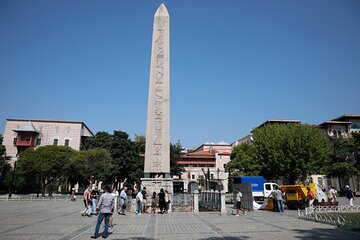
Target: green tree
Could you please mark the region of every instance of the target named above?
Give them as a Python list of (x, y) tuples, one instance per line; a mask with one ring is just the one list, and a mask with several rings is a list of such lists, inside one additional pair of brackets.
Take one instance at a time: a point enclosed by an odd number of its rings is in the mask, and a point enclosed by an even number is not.
[(137, 147), (137, 151), (144, 154), (145, 152), (146, 143), (146, 139), (144, 135), (135, 135), (135, 143)]
[(178, 161), (181, 160), (182, 153), (182, 149), (183, 149), (180, 142), (179, 142), (175, 144), (171, 144), (170, 142), (170, 173), (171, 177), (175, 176), (179, 176), (180, 179), (182, 173), (186, 171), (185, 170), (183, 166), (178, 164)]
[(358, 167), (359, 165), (359, 142), (356, 134), (355, 137), (351, 138), (341, 139), (332, 139), (333, 152), (330, 159), (330, 163), (328, 167), (328, 176), (333, 177), (338, 177), (340, 187), (344, 189), (345, 181), (352, 176), (359, 176), (360, 170)]
[(253, 175), (259, 175), (261, 172), (261, 167), (258, 162), (257, 157), (257, 153), (255, 145), (251, 142), (247, 143), (244, 143), (234, 147), (230, 157), (231, 161), (226, 165), (226, 171), (228, 171), (232, 176)]
[(17, 169), (19, 174), (23, 176), (23, 180), (28, 181), (33, 184), (37, 187), (41, 184), (42, 195), (45, 196), (45, 190), (47, 187), (50, 197), (57, 181), (61, 181), (64, 176), (63, 168), (67, 163), (76, 153), (76, 151), (66, 146), (44, 146), (34, 150), (32, 148), (27, 150), (20, 154), (19, 159), (17, 163)]
[(3, 141), (3, 138), (1, 134), (0, 137), (0, 191), (5, 191), (10, 187), (11, 181), (11, 166), (9, 163), (9, 157), (6, 156), (6, 149), (4, 145), (2, 145)]
[(261, 175), (270, 180), (277, 180), (282, 177), (285, 182), (292, 184), (299, 179), (304, 181), (309, 174), (321, 173), (325, 173), (325, 167), (328, 163), (328, 160), (331, 149), (327, 137), (316, 127), (307, 125), (287, 124), (270, 124), (254, 130), (253, 133), (254, 142), (241, 145), (235, 148), (231, 156), (231, 161), (227, 167), (228, 171), (234, 170), (234, 175)]
[(72, 188), (77, 182), (81, 186), (87, 186), (91, 182), (100, 181), (108, 177), (111, 167), (111, 156), (109, 151), (105, 149), (98, 148), (88, 150), (79, 152), (75, 155), (65, 164), (64, 169), (64, 174), (66, 178), (67, 182), (69, 182)]
[(87, 150), (97, 148), (102, 148), (110, 150), (113, 136), (110, 134), (106, 132), (97, 132), (94, 137), (88, 138), (87, 137), (81, 147), (82, 150)]
[(113, 159), (112, 160), (113, 165), (112, 174), (111, 174), (115, 181), (123, 181), (127, 180), (128, 183), (136, 182), (138, 185), (140, 182), (140, 178), (143, 178), (144, 161), (140, 154), (139, 150), (134, 142), (130, 139), (128, 134), (124, 132), (120, 131), (114, 131), (113, 138), (110, 151)]

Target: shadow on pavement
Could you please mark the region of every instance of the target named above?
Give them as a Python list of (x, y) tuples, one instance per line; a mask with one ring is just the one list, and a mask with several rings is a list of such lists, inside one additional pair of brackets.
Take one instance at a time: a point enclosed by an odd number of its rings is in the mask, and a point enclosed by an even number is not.
[(314, 228), (309, 230), (297, 229), (292, 230), (294, 233), (294, 238), (303, 239), (317, 239), (315, 240), (327, 239), (325, 240), (332, 239), (336, 240), (341, 239), (360, 239), (360, 233), (359, 231), (355, 231), (343, 229), (336, 228), (334, 229), (328, 229)]

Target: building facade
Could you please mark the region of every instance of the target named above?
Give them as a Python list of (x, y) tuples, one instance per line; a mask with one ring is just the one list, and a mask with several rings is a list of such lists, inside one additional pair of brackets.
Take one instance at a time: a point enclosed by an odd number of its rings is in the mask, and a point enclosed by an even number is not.
[(94, 136), (90, 129), (82, 122), (68, 121), (46, 120), (22, 119), (7, 119), (5, 129), (3, 140), (3, 144), (6, 148), (6, 155), (10, 157), (12, 165), (17, 160), (20, 153), (30, 147), (36, 148), (42, 146), (51, 145), (68, 146), (79, 151), (84, 138)]
[[(351, 137), (351, 133), (355, 132), (360, 133), (360, 114), (346, 114), (341, 116), (319, 124), (319, 128), (323, 130), (325, 134), (332, 138), (346, 138)], [(326, 190), (330, 187), (334, 187), (335, 189), (340, 190), (344, 189), (345, 185), (349, 185), (358, 195), (360, 191), (360, 181), (359, 177), (354, 176), (349, 178), (343, 184), (341, 187), (338, 178), (326, 178), (326, 176), (322, 176), (323, 179), (325, 179), (324, 183)]]
[[(217, 144), (213, 143), (207, 143), (202, 145), (193, 151), (187, 153), (183, 155), (181, 159), (178, 163), (184, 167), (186, 171), (182, 174), (180, 179), (174, 179), (174, 185), (180, 186), (181, 191), (188, 192), (189, 190), (189, 184), (194, 183), (198, 184), (200, 190), (206, 190), (206, 187), (211, 184), (222, 185), (223, 191), (228, 192), (228, 182), (229, 174), (225, 170), (226, 164), (230, 161), (230, 157), (232, 148), (230, 144), (222, 142)], [(206, 176), (209, 175), (208, 177), (209, 181), (207, 183)]]

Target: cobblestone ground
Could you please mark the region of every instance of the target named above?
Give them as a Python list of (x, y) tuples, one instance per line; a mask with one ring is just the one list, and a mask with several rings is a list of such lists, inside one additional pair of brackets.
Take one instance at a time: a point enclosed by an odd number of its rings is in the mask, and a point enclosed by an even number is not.
[[(292, 239), (360, 239), (360, 232), (345, 230), (329, 225), (297, 219), (297, 211), (287, 211), (283, 213), (278, 213), (263, 211), (254, 211), (241, 216), (223, 215), (212, 212), (190, 213), (172, 213), (160, 215), (145, 214), (138, 216), (130, 212), (126, 216), (114, 215), (114, 226), (108, 239), (169, 239), (173, 240), (178, 239)], [(82, 217), (80, 213), (83, 208), (81, 203), (58, 201), (0, 201), (0, 239), (14, 239), (18, 240), (25, 239), (50, 240), (89, 239), (95, 230), (96, 217)]]

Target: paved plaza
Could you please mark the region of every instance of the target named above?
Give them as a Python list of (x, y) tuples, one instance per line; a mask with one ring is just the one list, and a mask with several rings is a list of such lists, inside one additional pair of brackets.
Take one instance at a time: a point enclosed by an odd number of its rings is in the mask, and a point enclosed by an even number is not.
[[(114, 226), (108, 239), (182, 239), (301, 239), (360, 239), (360, 232), (344, 230), (334, 226), (297, 219), (297, 211), (287, 211), (283, 213), (277, 213), (265, 211), (255, 211), (237, 217), (232, 215), (211, 212), (189, 213), (170, 213), (161, 215), (144, 214), (140, 216), (130, 213), (125, 216), (115, 215)], [(82, 202), (56, 201), (0, 201), (0, 239), (13, 239), (20, 240), (24, 239), (51, 240), (89, 239), (94, 232), (97, 217), (83, 217), (79, 214), (83, 208)]]

